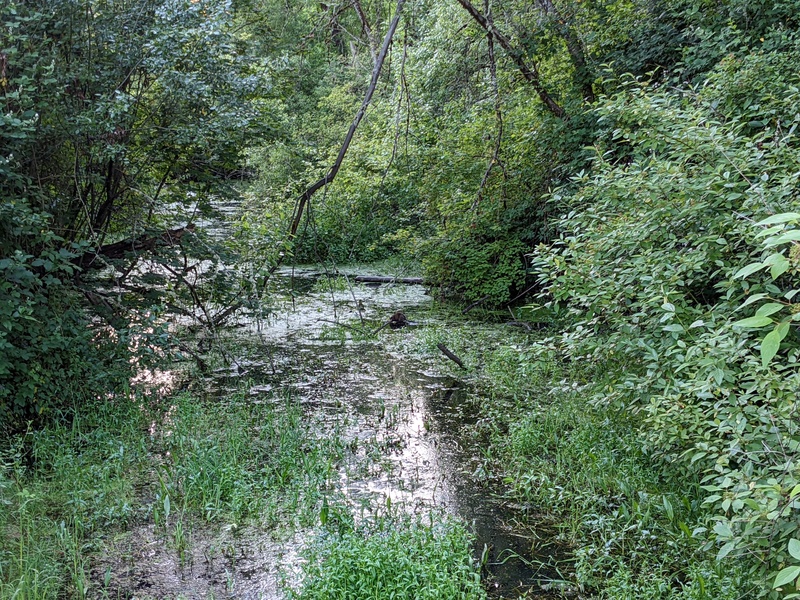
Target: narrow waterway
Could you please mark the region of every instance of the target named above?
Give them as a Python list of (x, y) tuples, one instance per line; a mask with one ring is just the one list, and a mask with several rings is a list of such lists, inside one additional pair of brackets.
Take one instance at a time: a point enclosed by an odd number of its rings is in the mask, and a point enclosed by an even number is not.
[[(233, 334), (240, 341), (241, 352), (229, 372), (217, 373), (215, 381), (220, 392), (232, 391), (244, 376), (254, 383), (250, 391), (254, 402), (276, 401), (278, 389), (291, 387), (294, 400), (302, 404), (309, 419), (314, 419), (321, 429), (335, 429), (353, 451), (341, 472), (340, 490), (355, 512), (367, 515), (388, 505), (413, 514), (429, 511), (444, 511), (464, 521), (475, 535), (474, 551), (477, 559), (483, 558), (488, 591), (492, 597), (547, 596), (541, 584), (558, 576), (544, 566), (552, 557), (536, 555), (537, 542), (519, 523), (529, 520), (526, 508), (503, 501), (501, 484), (484, 477), (482, 451), (473, 435), (464, 435), (478, 418), (480, 397), (473, 395), (444, 355), (424, 351), (436, 343), (438, 333), (447, 327), (446, 319), (422, 286), (394, 284), (372, 285), (356, 283), (346, 269), (335, 279), (316, 269), (282, 268), (276, 275), (274, 312), (268, 320), (247, 322)], [(400, 309), (417, 325), (396, 330), (385, 328), (373, 336), (370, 324), (383, 321)], [(371, 469), (357, 468), (377, 447), (381, 452), (380, 461), (371, 456)]]
[[(474, 556), (483, 563), (482, 576), (491, 598), (551, 598), (547, 583), (559, 579), (550, 549), (527, 526), (536, 507), (517, 506), (503, 499), (503, 484), (486, 476), (479, 436), (468, 435), (478, 419), (481, 398), (472, 392), (448, 358), (431, 350), (448, 324), (443, 312), (420, 285), (369, 285), (357, 283), (345, 271), (334, 278), (316, 268), (284, 268), (275, 273), (268, 296), (273, 303), (268, 318), (244, 317), (221, 333), (230, 365), (216, 369), (204, 382), (208, 393), (222, 402), (246, 388), (248, 402), (299, 405), (317, 436), (337, 435), (347, 449), (331, 494), (345, 501), (355, 518), (367, 519), (390, 506), (392, 511), (418, 515), (440, 512), (462, 520), (474, 536)], [(95, 577), (113, 570), (118, 587), (129, 598), (234, 598), (272, 600), (282, 599), (300, 560), (300, 551), (315, 534), (313, 530), (272, 533), (249, 527), (210, 532), (196, 527), (190, 534), (190, 556), (179, 561), (173, 550), (162, 544), (150, 524), (133, 533), (112, 553), (124, 557), (123, 565), (116, 558), (95, 567)], [(399, 309), (416, 325), (395, 330), (387, 327), (375, 334), (375, 326)]]

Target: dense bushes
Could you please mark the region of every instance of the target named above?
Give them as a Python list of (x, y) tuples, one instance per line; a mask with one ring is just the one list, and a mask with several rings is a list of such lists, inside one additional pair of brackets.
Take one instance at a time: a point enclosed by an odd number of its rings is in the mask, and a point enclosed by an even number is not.
[[(154, 344), (164, 349), (168, 342), (153, 320), (160, 304), (196, 304), (207, 299), (199, 284), (222, 279), (214, 269), (205, 269), (189, 294), (187, 279), (194, 272), (187, 256), (217, 261), (223, 250), (198, 237), (184, 240), (181, 250), (162, 251), (158, 268), (143, 266), (143, 252), (128, 252), (125, 257), (94, 258), (91, 273), (79, 268), (79, 256), (110, 242), (159, 234), (211, 213), (211, 199), (231, 192), (224, 180), (239, 168), (243, 140), (272, 131), (271, 102), (256, 94), (262, 82), (254, 61), (238, 52), (231, 34), (233, 16), (227, 3), (139, 0), (129, 3), (49, 1), (36, 4), (5, 1), (0, 9), (0, 280), (0, 422), (12, 417), (16, 424), (51, 409), (68, 407), (89, 395), (104, 396), (117, 390), (144, 356), (154, 358)], [(219, 302), (236, 294), (212, 296)]]
[[(796, 60), (765, 52), (722, 64), (705, 89), (654, 90), (633, 80), (622, 84), (621, 91), (603, 102), (597, 112), (612, 141), (598, 151), (593, 174), (578, 178), (578, 192), (557, 200), (579, 208), (563, 218), (560, 242), (537, 250), (533, 259), (550, 307), (562, 314), (569, 324), (557, 345), (574, 359), (619, 365), (613, 383), (596, 391), (595, 404), (625, 407), (644, 416), (645, 449), (671, 478), (698, 480), (706, 492), (705, 503), (713, 519), (704, 535), (722, 557), (745, 557), (762, 574), (798, 561), (790, 546), (800, 524), (797, 463), (800, 435), (796, 415), (800, 345), (791, 323), (798, 275), (796, 213), (757, 223), (773, 214), (796, 210), (798, 205), (797, 100), (799, 80), (791, 70), (780, 67)], [(737, 82), (756, 81), (743, 104), (735, 98), (743, 93)], [(796, 580), (799, 570), (783, 571), (783, 584)]]
[(92, 321), (82, 307), (83, 298), (70, 279), (77, 269), (71, 259), (82, 250), (80, 245), (67, 245), (49, 230), (50, 222), (48, 215), (34, 212), (23, 203), (5, 202), (0, 207), (0, 334), (0, 422), (18, 424), (66, 407), (72, 407), (89, 397), (106, 394), (127, 383), (133, 369), (128, 348), (127, 329), (116, 331)]

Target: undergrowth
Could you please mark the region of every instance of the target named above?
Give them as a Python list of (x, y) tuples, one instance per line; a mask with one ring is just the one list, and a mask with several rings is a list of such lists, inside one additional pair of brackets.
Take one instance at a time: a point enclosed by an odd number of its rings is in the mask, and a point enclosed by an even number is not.
[(426, 517), (380, 517), (359, 525), (336, 523), (336, 527), (328, 527), (316, 543), (311, 545), (306, 552), (303, 579), (298, 589), (289, 592), (292, 600), (361, 600), (369, 598), (390, 598), (398, 600), (479, 600), (485, 598), (477, 567), (471, 555), (469, 534), (459, 522), (443, 517), (430, 515)]
[[(618, 600), (638, 598), (674, 600), (728, 599), (753, 597), (767, 582), (753, 577), (746, 562), (722, 563), (705, 546), (712, 517), (703, 502), (700, 477), (690, 478), (650, 454), (643, 437), (644, 417), (617, 403), (598, 402), (596, 396), (625, 365), (612, 362), (604, 364), (564, 360), (545, 343), (542, 334), (510, 338), (461, 326), (431, 336), (445, 336), (450, 347), (458, 349), (466, 363), (481, 414), (472, 433), (484, 440), (485, 472), (503, 478), (510, 501), (531, 506), (536, 517), (528, 526), (558, 531), (557, 537), (572, 558), (572, 566), (562, 573), (578, 591), (602, 598)], [(422, 339), (419, 348), (434, 352), (430, 343)]]
[(273, 527), (280, 523), (291, 527), (310, 524), (318, 519), (317, 503), (341, 450), (336, 434), (320, 440), (301, 419), (300, 409), (278, 399), (275, 405), (252, 403), (241, 393), (225, 401), (204, 401), (185, 393), (155, 406), (138, 399), (116, 399), (85, 406), (72, 416), (6, 440), (0, 451), (0, 599), (84, 598), (95, 582), (90, 580), (90, 558), (102, 549), (108, 533), (128, 531), (137, 525), (153, 523), (157, 537), (184, 555), (187, 542), (185, 533), (192, 523), (212, 522), (236, 525), (247, 521)]

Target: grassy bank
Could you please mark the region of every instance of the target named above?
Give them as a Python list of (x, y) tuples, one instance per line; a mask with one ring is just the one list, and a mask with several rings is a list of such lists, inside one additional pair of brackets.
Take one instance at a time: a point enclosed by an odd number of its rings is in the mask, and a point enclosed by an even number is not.
[[(79, 598), (102, 595), (102, 589), (89, 592), (92, 561), (111, 539), (149, 523), (155, 539), (173, 549), (182, 561), (189, 551), (187, 533), (194, 528), (234, 527), (252, 522), (273, 530), (279, 522), (295, 528), (317, 520), (317, 507), (340, 451), (337, 438), (319, 439), (311, 433), (296, 407), (280, 400), (274, 405), (246, 403), (242, 396), (204, 401), (186, 394), (154, 406), (142, 401), (124, 399), (87, 406), (69, 419), (57, 420), (45, 428), (12, 438), (3, 448), (0, 495), (3, 506), (0, 528), (0, 598)], [(113, 575), (109, 570), (104, 583), (114, 589)]]
[(504, 334), (496, 330), (476, 330), (474, 324), (427, 331), (417, 349), (436, 353), (435, 342), (442, 340), (466, 361), (470, 374), (456, 373), (471, 380), (481, 413), (473, 433), (484, 447), (486, 473), (504, 481), (509, 500), (532, 507), (535, 518), (526, 525), (534, 530), (555, 531), (571, 560), (560, 568), (568, 587), (582, 595), (617, 600), (638, 598), (683, 600), (753, 598), (767, 592), (769, 586), (753, 560), (718, 561), (708, 533), (714, 526), (714, 515), (705, 502), (700, 477), (685, 477), (681, 467), (648, 453), (645, 416), (618, 402), (606, 402), (606, 395), (626, 365), (568, 360), (553, 349), (551, 330), (524, 335)]
[[(346, 448), (336, 430), (320, 430), (289, 397), (273, 397), (271, 402), (253, 402), (246, 389), (230, 397), (201, 399), (185, 393), (155, 403), (131, 398), (96, 403), (40, 429), (11, 438), (2, 446), (0, 483), (0, 599), (140, 597), (144, 598), (225, 597), (238, 594), (248, 569), (244, 555), (263, 552), (262, 540), (287, 540), (289, 552), (299, 531), (309, 541), (302, 583), (287, 578), (285, 594), (298, 598), (362, 598), (393, 589), (394, 597), (481, 598), (483, 594), (469, 550), (469, 537), (461, 525), (439, 517), (415, 520), (383, 516), (357, 525), (353, 509), (340, 499), (336, 484)], [(170, 580), (183, 569), (192, 569), (193, 562), (203, 562), (208, 583), (146, 588), (136, 591), (137, 579), (128, 575), (140, 567)], [(257, 563), (262, 570), (274, 569), (276, 565)], [(273, 562), (280, 563), (282, 551), (275, 554)]]

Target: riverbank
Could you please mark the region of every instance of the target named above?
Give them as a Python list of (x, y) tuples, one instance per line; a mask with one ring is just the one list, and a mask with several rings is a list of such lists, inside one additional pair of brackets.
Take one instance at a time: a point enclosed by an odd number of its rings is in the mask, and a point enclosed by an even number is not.
[(467, 324), (447, 328), (446, 342), (474, 368), (468, 377), (481, 410), (472, 432), (483, 447), (486, 477), (503, 480), (508, 501), (531, 508), (530, 530), (552, 534), (534, 543), (568, 549), (565, 561), (556, 565), (568, 583), (561, 587), (567, 597), (595, 597), (619, 600), (635, 598), (697, 600), (754, 598), (762, 595), (767, 583), (751, 574), (748, 562), (718, 561), (705, 533), (715, 524), (699, 481), (682, 478), (675, 470), (644, 452), (642, 417), (620, 406), (591, 401), (605, 389), (612, 389), (619, 366), (565, 361), (553, 350), (552, 331), (541, 330), (514, 344), (496, 337), (482, 338)]

